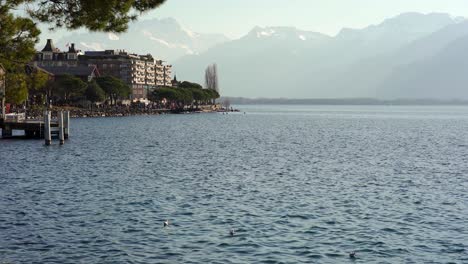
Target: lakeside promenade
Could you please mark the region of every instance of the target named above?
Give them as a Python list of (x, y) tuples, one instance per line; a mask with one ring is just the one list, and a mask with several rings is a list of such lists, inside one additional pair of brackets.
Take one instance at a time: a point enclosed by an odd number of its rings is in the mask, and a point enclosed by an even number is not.
[[(101, 117), (121, 117), (125, 116), (148, 115), (173, 114), (186, 113), (204, 113), (217, 112), (222, 110), (221, 105), (218, 104), (214, 105), (204, 105), (196, 107), (173, 108), (173, 109), (148, 105), (149, 106), (105, 106), (90, 108), (68, 107), (69, 106), (59, 107), (54, 107), (50, 110), (54, 112), (65, 111), (69, 111), (71, 119), (72, 118)], [(44, 109), (12, 109), (11, 112), (18, 113), (24, 113), (27, 120), (42, 120)]]

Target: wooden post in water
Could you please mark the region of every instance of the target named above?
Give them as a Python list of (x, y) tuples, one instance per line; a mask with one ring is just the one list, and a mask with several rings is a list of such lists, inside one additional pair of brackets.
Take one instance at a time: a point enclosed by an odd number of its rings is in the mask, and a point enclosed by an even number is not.
[(69, 111), (65, 111), (64, 114), (64, 138), (67, 139), (69, 138), (69, 134), (70, 120), (70, 113)]
[(51, 122), (51, 114), (49, 111), (45, 111), (44, 114), (44, 131), (45, 145), (47, 146), (51, 145), (51, 126), (50, 128)]
[(65, 137), (64, 136), (64, 112), (62, 111), (60, 111), (58, 117), (59, 135), (60, 146), (64, 144)]
[(12, 131), (11, 127), (7, 124), (5, 124), (3, 129), (2, 130), (2, 138), (5, 138), (12, 137)]

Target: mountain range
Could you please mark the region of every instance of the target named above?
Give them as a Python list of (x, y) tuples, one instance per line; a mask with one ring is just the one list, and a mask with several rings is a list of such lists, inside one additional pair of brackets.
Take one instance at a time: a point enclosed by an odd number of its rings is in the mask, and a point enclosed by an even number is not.
[(115, 49), (128, 50), (129, 52), (141, 54), (151, 54), (156, 58), (171, 62), (185, 55), (195, 55), (203, 52), (215, 45), (230, 40), (222, 34), (203, 34), (194, 32), (183, 27), (174, 18), (169, 18), (159, 19), (155, 18), (153, 19), (137, 21), (130, 24), (128, 31), (122, 34), (106, 33), (85, 33), (69, 34), (56, 41), (57, 47), (64, 47), (70, 43), (75, 43), (77, 48), (83, 50), (96, 50)]
[(418, 13), (405, 13), (376, 24), (360, 29), (344, 28), (335, 36), (288, 27), (256, 27), (240, 38), (232, 40), (221, 34), (207, 34), (195, 33), (185, 28), (172, 18), (138, 21), (131, 25), (128, 32), (120, 35), (100, 33), (70, 35), (61, 39), (57, 46), (63, 46), (67, 43), (75, 42), (82, 50), (123, 49), (142, 54), (151, 53), (154, 57), (172, 62), (178, 79), (187, 80), (203, 83), (204, 71), (207, 65), (217, 62), (221, 92), (225, 96), (237, 96), (255, 98), (367, 98), (394, 99), (402, 98), (449, 99), (468, 99), (468, 56), (465, 50), (468, 45), (468, 22), (465, 18), (455, 17), (441, 13), (422, 14)]
[(303, 31), (294, 28), (278, 27), (257, 27), (242, 38), (219, 44), (200, 54), (186, 56), (175, 62), (178, 77), (202, 82), (204, 67), (211, 63), (217, 63), (222, 94), (228, 96), (276, 98), (372, 98), (392, 99), (403, 98), (468, 99), (468, 67), (467, 52), (462, 51), (468, 45), (468, 22), (463, 18), (437, 13), (430, 14), (406, 13), (362, 29), (344, 29), (335, 36), (328, 36), (320, 33)]

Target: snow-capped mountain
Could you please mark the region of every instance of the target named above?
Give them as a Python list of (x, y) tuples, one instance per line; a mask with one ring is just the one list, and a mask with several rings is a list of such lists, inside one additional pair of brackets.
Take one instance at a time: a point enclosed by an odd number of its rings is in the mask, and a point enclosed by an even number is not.
[[(403, 65), (411, 64), (419, 68), (424, 62), (412, 64), (437, 54), (449, 44), (466, 34), (468, 28), (463, 18), (456, 18), (446, 14), (429, 14), (407, 13), (387, 20), (379, 24), (360, 29), (344, 29), (338, 35), (333, 37), (286, 27), (256, 27), (242, 38), (218, 45), (199, 55), (188, 55), (174, 63), (180, 78), (203, 82), (204, 67), (209, 64), (217, 62), (222, 93), (226, 96), (308, 98), (335, 98), (391, 96), (404, 97), (404, 90), (399, 93), (386, 93), (384, 89), (393, 89), (388, 85), (381, 85), (386, 82), (390, 83), (389, 76), (395, 80), (403, 73), (396, 70)], [(432, 95), (443, 94), (444, 87), (434, 87)], [(417, 87), (414, 93), (424, 95), (424, 87)], [(443, 72), (450, 74), (451, 70)], [(428, 60), (433, 62), (442, 60)], [(396, 75), (391, 75), (394, 70)]]
[(249, 32), (245, 38), (269, 39), (284, 40), (295, 41), (293, 40), (306, 41), (320, 41), (325, 40), (331, 38), (321, 33), (300, 30), (293, 27), (261, 27), (257, 26)]
[(106, 33), (82, 33), (66, 36), (56, 41), (57, 47), (64, 48), (67, 43), (76, 43), (77, 48), (83, 50), (123, 49), (132, 52), (142, 54), (151, 54), (157, 58), (169, 61), (175, 60), (185, 55), (201, 53), (218, 44), (228, 41), (227, 37), (221, 34), (204, 34), (193, 32), (183, 27), (174, 18), (166, 18), (164, 19), (154, 19), (138, 21), (131, 24), (127, 32), (122, 34)]

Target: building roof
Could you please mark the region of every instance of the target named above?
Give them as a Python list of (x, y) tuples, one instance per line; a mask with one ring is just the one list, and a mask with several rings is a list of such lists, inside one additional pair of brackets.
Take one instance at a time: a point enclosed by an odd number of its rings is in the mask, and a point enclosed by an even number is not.
[(70, 47), (69, 48), (68, 53), (77, 53), (78, 52), (75, 47), (75, 43), (71, 43)]
[(93, 74), (93, 72), (96, 76), (100, 76), (96, 66), (92, 65), (90, 66), (83, 66), (71, 67), (63, 66), (59, 67), (51, 66), (46, 66), (40, 67), (47, 71), (57, 76), (63, 75), (84, 76), (89, 76)]
[(50, 76), (54, 76), (55, 75), (51, 72), (45, 69), (44, 67), (40, 66), (35, 66), (32, 64), (29, 64), (25, 65), (25, 71), (28, 75), (33, 73), (34, 72), (40, 71), (44, 73), (45, 73)]
[(43, 48), (42, 52), (56, 52), (57, 50), (54, 45), (52, 39), (47, 39), (47, 43), (45, 47)]

